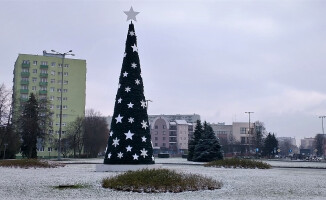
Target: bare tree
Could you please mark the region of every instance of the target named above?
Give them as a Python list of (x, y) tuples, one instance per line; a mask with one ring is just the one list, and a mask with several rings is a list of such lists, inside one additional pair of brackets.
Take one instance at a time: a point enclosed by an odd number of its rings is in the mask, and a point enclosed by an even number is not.
[(107, 144), (108, 137), (109, 133), (108, 126), (105, 118), (101, 116), (102, 115), (98, 112), (97, 112), (92, 109), (86, 111), (86, 116), (84, 122), (84, 151), (88, 156), (92, 157), (96, 157), (99, 153), (104, 151)]
[(67, 131), (67, 139), (70, 147), (73, 151), (74, 155), (75, 158), (76, 156), (76, 151), (78, 152), (78, 156), (80, 157), (84, 146), (84, 140), (83, 142), (84, 134), (84, 117), (77, 117), (74, 121), (68, 124)]

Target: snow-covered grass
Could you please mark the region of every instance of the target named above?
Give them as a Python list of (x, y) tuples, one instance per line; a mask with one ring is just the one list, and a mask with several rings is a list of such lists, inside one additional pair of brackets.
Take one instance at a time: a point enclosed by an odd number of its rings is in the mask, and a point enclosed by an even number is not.
[[(140, 199), (148, 200), (159, 199), (232, 199), (326, 199), (326, 170), (319, 169), (279, 168), (273, 168), (268, 170), (252, 169), (209, 168), (199, 165), (186, 165), (188, 162), (183, 159), (173, 158), (169, 159), (156, 159), (156, 163), (164, 163), (162, 168), (175, 170), (178, 172), (198, 174), (212, 178), (212, 179), (223, 183), (223, 188), (216, 190), (208, 190), (178, 193), (138, 193), (118, 191), (102, 188), (101, 183), (102, 179), (115, 176), (121, 173), (111, 172), (95, 172), (95, 164), (68, 164), (64, 167), (44, 169), (45, 168), (36, 169), (6, 168), (0, 167), (0, 199), (120, 199), (129, 199), (133, 200)], [(53, 187), (60, 185), (77, 185), (75, 184), (88, 185), (89, 187), (74, 189), (58, 190)], [(77, 160), (78, 162), (97, 163), (102, 163), (104, 160), (96, 159), (91, 160)], [(306, 163), (300, 162), (294, 162), (287, 165), (306, 166)], [(325, 166), (326, 163), (314, 163), (313, 165)], [(272, 161), (267, 161), (273, 165)], [(164, 164), (165, 163), (175, 163), (173, 164)]]
[(254, 168), (263, 169), (270, 169), (271, 167), (272, 166), (264, 162), (252, 160), (244, 159), (230, 158), (232, 159), (227, 159), (211, 161), (203, 165), (206, 167), (216, 167), (235, 168), (247, 168), (256, 169)]

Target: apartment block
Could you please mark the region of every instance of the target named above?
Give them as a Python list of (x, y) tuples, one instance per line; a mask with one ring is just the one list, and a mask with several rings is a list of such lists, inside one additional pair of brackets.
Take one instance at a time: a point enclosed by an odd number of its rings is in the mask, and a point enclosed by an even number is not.
[[(19, 112), (20, 105), (27, 101), (30, 93), (34, 93), (39, 99), (48, 99), (50, 103), (49, 108), (53, 113), (51, 126), (52, 125), (53, 129), (49, 130), (49, 135), (55, 136), (54, 138), (58, 137), (59, 132), (60, 118), (61, 94), (62, 92), (62, 137), (64, 137), (66, 133), (66, 128), (69, 123), (73, 121), (79, 116), (85, 116), (86, 82), (86, 60), (65, 58), (63, 64), (63, 58), (61, 55), (46, 53), (44, 50), (43, 55), (19, 54), (14, 66), (13, 91), (13, 104), (15, 113)], [(47, 141), (45, 146), (38, 144), (38, 156), (43, 157), (53, 157), (58, 155), (54, 146), (54, 142), (51, 138), (51, 141)]]

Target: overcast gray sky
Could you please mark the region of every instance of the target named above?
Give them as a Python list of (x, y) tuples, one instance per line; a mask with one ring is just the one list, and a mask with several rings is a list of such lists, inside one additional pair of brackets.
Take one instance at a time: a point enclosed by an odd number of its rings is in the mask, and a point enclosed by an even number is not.
[(80, 1), (74, 0), (0, 0), (0, 82), (12, 87), (13, 69), (14, 63), (19, 53), (32, 54), (42, 54), (43, 50), (66, 51), (72, 49), (78, 58), (87, 60), (87, 108), (93, 108), (105, 115), (112, 115), (124, 50), (128, 26), (124, 12), (133, 6), (134, 10), (140, 12), (135, 23), (135, 28), (138, 39), (138, 45), (146, 98), (154, 101), (149, 106), (149, 114), (200, 114), (202, 119), (212, 123), (223, 122), (229, 124), (233, 121), (248, 121), (247, 111), (253, 111), (252, 120), (264, 121), (267, 131), (273, 132), (280, 136), (289, 136), (298, 138), (311, 137), (321, 132), (321, 121), (317, 116), (326, 114), (326, 89), (325, 84), (326, 64), (326, 1), (276, 1), (242, 1), (238, 0), (212, 1), (129, 1), (89, 0)]

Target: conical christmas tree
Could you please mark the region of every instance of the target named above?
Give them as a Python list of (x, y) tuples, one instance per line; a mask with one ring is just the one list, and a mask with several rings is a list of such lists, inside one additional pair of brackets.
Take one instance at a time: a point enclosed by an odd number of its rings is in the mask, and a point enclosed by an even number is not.
[(111, 124), (111, 128), (104, 161), (104, 164), (154, 164), (154, 158), (149, 125), (148, 121), (147, 106), (145, 97), (138, 52), (136, 36), (133, 23), (131, 21), (128, 32), (124, 57), (119, 80), (119, 84), (115, 102), (115, 106)]

